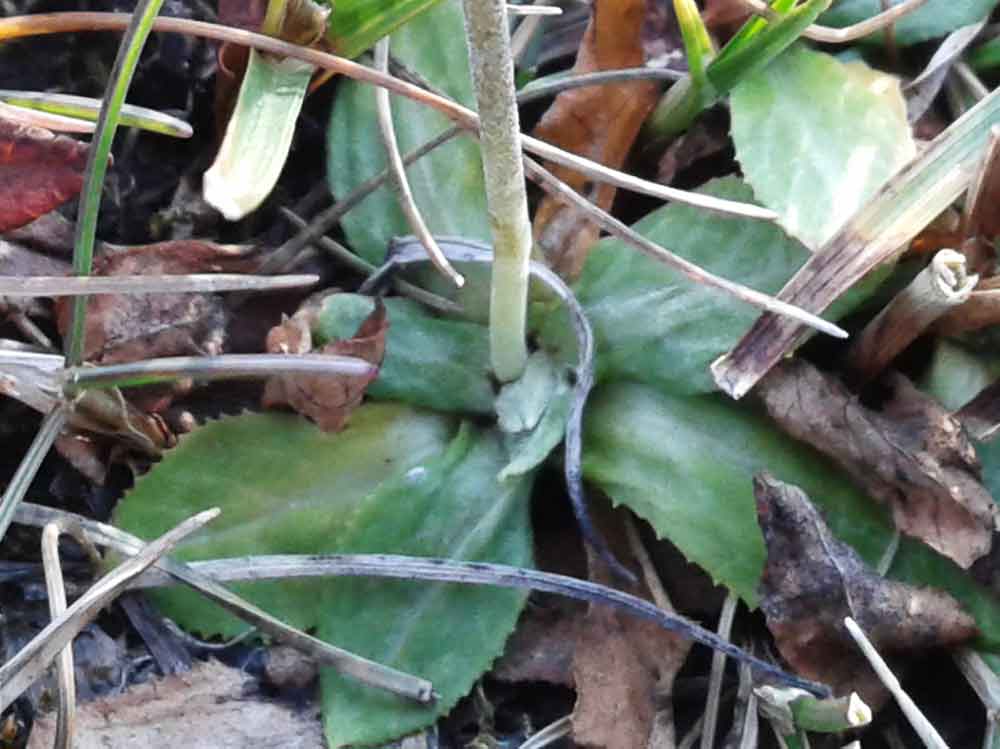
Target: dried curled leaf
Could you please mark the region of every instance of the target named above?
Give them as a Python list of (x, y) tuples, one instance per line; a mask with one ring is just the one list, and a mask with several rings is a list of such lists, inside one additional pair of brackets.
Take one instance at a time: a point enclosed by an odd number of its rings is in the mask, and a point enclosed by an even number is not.
[(966, 568), (990, 550), (998, 514), (995, 502), (980, 481), (980, 465), (974, 449), (958, 421), (933, 400), (922, 394), (900, 375), (891, 375), (886, 381), (892, 388), (891, 397), (878, 413), (866, 407), (837, 380), (822, 373), (802, 360), (791, 360), (778, 366), (760, 383), (757, 391), (771, 417), (790, 435), (809, 444), (841, 465), (867, 493), (890, 507), (897, 529), (919, 539)]
[(83, 183), (83, 175), (88, 149), (87, 144), (65, 136), (56, 135), (42, 128), (20, 124), (0, 117), (0, 233), (20, 227), (49, 212), (79, 193)]
[[(262, 402), (264, 407), (288, 405), (301, 414), (311, 419), (324, 431), (338, 431), (343, 428), (352, 411), (360, 404), (367, 386), (376, 376), (377, 372), (368, 377), (345, 377), (286, 375), (275, 377), (267, 382)], [(319, 349), (318, 353), (356, 357), (375, 365), (381, 364), (386, 349), (386, 336), (389, 326), (385, 306), (378, 300), (373, 311), (362, 323), (352, 338), (332, 341)], [(312, 352), (311, 328), (316, 311), (307, 306), (299, 313), (272, 329), (267, 336), (267, 349), (269, 353), (288, 353), (299, 354)]]
[(977, 635), (975, 623), (954, 598), (943, 592), (884, 579), (869, 568), (851, 548), (834, 537), (822, 517), (801, 489), (781, 482), (764, 472), (753, 477), (758, 517), (767, 548), (767, 560), (761, 584), (761, 607), (782, 654), (801, 674), (831, 685), (837, 694), (860, 693), (869, 705), (880, 705), (888, 696), (842, 625), (845, 616), (853, 616), (883, 655), (957, 645)]
[[(692, 643), (682, 637), (608, 607), (591, 604), (578, 629), (573, 667), (577, 698), (572, 716), (573, 738), (577, 744), (623, 749), (643, 749), (650, 745), (658, 709), (658, 695), (671, 689), (674, 678), (686, 659)], [(632, 562), (622, 522), (622, 510), (614, 514), (606, 510), (601, 516), (602, 534), (609, 540), (618, 559)], [(618, 586), (606, 563), (588, 548), (589, 577), (593, 582)], [(630, 585), (630, 593), (651, 598), (643, 584)]]
[[(95, 295), (90, 298), (87, 309), (85, 358), (105, 364), (121, 363), (166, 356), (218, 354), (223, 350), (228, 312), (219, 295), (200, 293), (176, 294)], [(106, 255), (95, 261), (94, 274), (106, 276), (125, 275), (172, 275), (219, 272), (249, 272), (255, 265), (240, 248), (202, 241), (179, 240), (132, 247)], [(56, 305), (59, 330), (63, 335), (68, 328), (73, 303), (62, 298)]]
[[(572, 89), (559, 94), (535, 130), (537, 137), (613, 168), (622, 167), (642, 124), (658, 99), (658, 87), (654, 82), (639, 82)], [(643, 0), (612, 1), (599, 0), (593, 4), (593, 14), (581, 44), (573, 71), (578, 74), (644, 65), (642, 33), (647, 3)], [(534, 223), (534, 235), (555, 268), (569, 277), (578, 275), (590, 248), (598, 238), (599, 228), (591, 222), (581, 219), (577, 210), (548, 195), (540, 204)], [(610, 209), (616, 190), (612, 185), (591, 183), (584, 175), (560, 167), (553, 172), (604, 210)]]

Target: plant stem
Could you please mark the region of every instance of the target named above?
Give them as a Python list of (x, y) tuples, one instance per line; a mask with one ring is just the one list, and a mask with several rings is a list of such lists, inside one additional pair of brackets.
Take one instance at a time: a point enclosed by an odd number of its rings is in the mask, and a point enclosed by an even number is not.
[[(121, 43), (106, 89), (86, 167), (74, 239), (74, 274), (88, 276), (92, 270), (93, 251), (103, 183), (114, 138), (126, 94), (131, 82), (140, 54), (164, 0), (140, 0), (132, 16)], [(85, 320), (88, 297), (81, 296), (74, 300), (69, 333), (65, 345), (67, 364), (71, 366), (81, 363), (83, 357), (85, 333)]]
[(492, 363), (495, 375), (503, 382), (512, 381), (521, 375), (527, 359), (525, 336), (529, 265), (532, 243), (520, 141), (520, 126), (515, 93), (513, 61), (510, 48), (505, 3), (501, 0), (464, 0), (465, 28), (470, 51), (470, 64), (480, 118), (480, 139), (484, 170), (487, 203), (491, 221), (494, 245), (490, 308), (490, 342)]

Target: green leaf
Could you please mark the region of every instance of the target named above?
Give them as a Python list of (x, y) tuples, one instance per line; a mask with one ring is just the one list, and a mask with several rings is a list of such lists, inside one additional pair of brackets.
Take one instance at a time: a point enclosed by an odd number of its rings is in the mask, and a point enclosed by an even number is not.
[(251, 50), (235, 108), (230, 118), (223, 141), (215, 160), (204, 176), (204, 199), (231, 221), (239, 220), (257, 208), (271, 192), (280, 175), (290, 149), (296, 123), (314, 68), (309, 64), (290, 59), (278, 59)]
[(781, 215), (781, 225), (811, 248), (821, 246), (861, 207), (866, 204), (879, 187), (916, 153), (897, 78), (870, 69), (861, 61), (843, 63), (831, 56), (797, 44), (775, 63), (748, 77), (733, 90), (731, 98), (732, 135), (743, 173), (761, 202)]
[[(217, 505), (223, 509), (222, 515), (198, 535), (185, 541), (176, 551), (178, 559), (193, 560), (252, 554), (333, 552), (339, 549), (336, 538), (349, 514), (384, 481), (399, 476), (444, 450), (452, 430), (449, 420), (396, 405), (372, 404), (356, 410), (344, 432), (326, 435), (304, 419), (288, 415), (270, 414), (243, 415), (209, 423), (181, 439), (180, 444), (139, 481), (115, 510), (115, 524), (144, 538), (152, 538), (197, 512)], [(238, 584), (234, 589), (259, 606), (299, 627), (314, 627), (324, 615), (319, 595), (325, 582), (301, 580)], [(242, 631), (246, 625), (189, 590), (178, 588), (154, 593), (166, 613), (191, 630), (229, 635)]]
[[(481, 162), (476, 140), (461, 136), (429, 153), (406, 170), (418, 206), (433, 234), (491, 240)], [(416, 18), (392, 36), (392, 55), (450, 96), (468, 106), (474, 106), (461, 8), (457, 0), (447, 0)], [(331, 192), (341, 197), (385, 168), (384, 149), (375, 122), (374, 94), (369, 86), (343, 80), (338, 89), (327, 134), (328, 149), (327, 176)], [(381, 264), (390, 238), (411, 233), (409, 227), (398, 205), (392, 187), (386, 184), (343, 218), (342, 225), (353, 250), (370, 262)], [(392, 102), (393, 120), (402, 153), (413, 150), (447, 129), (451, 124), (444, 116), (420, 104), (396, 97)]]
[(498, 475), (501, 480), (527, 473), (542, 463), (563, 438), (571, 405), (572, 387), (566, 375), (544, 351), (536, 351), (530, 356), (524, 373), (520, 379), (503, 387), (496, 400), (498, 426), (505, 434), (505, 443), (511, 455), (510, 461)]
[(336, 54), (353, 59), (369, 48), (377, 41), (436, 4), (439, 0), (337, 0), (329, 2), (332, 10), (329, 20), (327, 38)]
[[(680, 273), (636, 251), (619, 240), (608, 237), (595, 245), (574, 289), (594, 330), (598, 379), (633, 379), (677, 392), (706, 392), (716, 389), (707, 370), (710, 363), (736, 343), (758, 314), (757, 310), (717, 292), (698, 285)], [(809, 256), (806, 249), (771, 223), (719, 216), (706, 221), (703, 211), (672, 203), (653, 212), (633, 226), (639, 233), (708, 270), (767, 293), (777, 292)], [(730, 177), (708, 183), (702, 191), (713, 196), (752, 202), (752, 191), (737, 178)], [(571, 350), (575, 344), (562, 317), (554, 315), (543, 324), (542, 335), (545, 345)]]
[[(930, 0), (925, 5), (896, 22), (893, 27), (896, 44), (909, 45), (943, 36), (960, 27), (981, 21), (986, 18), (997, 4), (997, 0)], [(839, 27), (848, 26), (876, 15), (883, 10), (881, 0), (840, 0), (819, 20), (824, 24)], [(881, 43), (885, 34), (876, 34), (867, 38)], [(890, 0), (890, 5), (897, 5), (903, 0)]]
[[(376, 399), (393, 400), (443, 411), (487, 414), (493, 412), (495, 395), (490, 375), (488, 329), (480, 324), (429, 315), (419, 304), (404, 298), (384, 299), (389, 324), (385, 356), (377, 379), (367, 388), (367, 394)], [(368, 297), (352, 294), (334, 294), (324, 300), (313, 332), (317, 343), (353, 337), (360, 323), (374, 310), (374, 301)]]
[(976, 353), (948, 340), (939, 340), (935, 345), (930, 365), (922, 376), (920, 383), (922, 389), (935, 398), (949, 411), (956, 411), (968, 402), (982, 390), (994, 382), (1000, 374), (1000, 359), (994, 354)]
[[(602, 387), (591, 400), (585, 425), (584, 473), (616, 502), (624, 504), (649, 521), (660, 537), (668, 538), (690, 559), (753, 606), (757, 600), (757, 588), (766, 554), (757, 522), (751, 480), (753, 473), (767, 469), (780, 480), (800, 486), (824, 513), (833, 534), (850, 545), (869, 563), (877, 562), (892, 540), (891, 523), (882, 509), (856, 489), (826, 461), (809, 448), (790, 440), (755, 412), (719, 396), (674, 397), (642, 385), (619, 384)], [(954, 595), (978, 621), (982, 646), (1000, 650), (1000, 603), (954, 564), (913, 539), (902, 538), (890, 576), (908, 583), (938, 587)]]
[[(431, 680), (440, 697), (432, 707), (419, 706), (365, 687), (325, 669), (322, 675), (322, 703), (329, 747), (379, 743), (422, 728), (450, 710), (500, 654), (507, 636), (512, 632), (526, 597), (523, 592), (471, 586), (353, 578), (333, 579), (325, 597), (326, 614), (317, 631), (321, 637), (370, 658)], [(478, 561), (494, 561), (524, 567), (532, 564), (529, 504), (531, 477), (500, 483), (495, 478), (507, 458), (496, 434), (465, 427), (443, 456), (388, 482), (357, 510), (338, 542), (339, 551), (360, 553), (392, 550), (397, 553)]]

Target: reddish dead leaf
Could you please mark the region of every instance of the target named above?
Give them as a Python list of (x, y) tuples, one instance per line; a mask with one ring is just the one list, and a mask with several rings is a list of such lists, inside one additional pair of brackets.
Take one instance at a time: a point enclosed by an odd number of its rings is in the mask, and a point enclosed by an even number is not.
[[(691, 643), (645, 620), (640, 620), (608, 607), (591, 604), (577, 636), (573, 669), (577, 698), (572, 717), (573, 737), (578, 744), (616, 749), (644, 749), (649, 745), (661, 700), (668, 699), (674, 677), (686, 659)], [(603, 534), (617, 558), (627, 563), (632, 560), (618, 513), (605, 512), (598, 515)], [(589, 576), (593, 582), (622, 587), (603, 561), (588, 548)], [(651, 598), (644, 586), (635, 585), (622, 588), (636, 595)]]
[(751, 14), (746, 5), (738, 0), (705, 0), (705, 8), (702, 14), (703, 23), (712, 31), (721, 31), (727, 34), (745, 22)]
[(88, 149), (87, 144), (65, 136), (56, 135), (45, 129), (21, 124), (0, 117), (0, 233), (20, 227), (47, 213), (77, 195), (81, 191)]
[[(287, 376), (274, 377), (267, 382), (261, 405), (268, 408), (286, 405), (313, 420), (323, 431), (338, 431), (344, 427), (351, 413), (360, 403), (368, 385), (378, 373), (369, 377)], [(377, 366), (383, 360), (388, 322), (384, 305), (378, 300), (375, 309), (359, 327), (354, 337), (329, 343), (315, 353), (357, 357)], [(267, 335), (267, 349), (269, 353), (284, 353), (299, 354), (312, 352), (311, 319), (316, 310), (308, 303), (294, 316), (272, 329)]]
[[(535, 135), (560, 147), (614, 168), (622, 166), (645, 118), (657, 100), (659, 87), (655, 82), (633, 82), (575, 89), (559, 94), (536, 128)], [(642, 32), (646, 13), (646, 0), (595, 0), (592, 16), (579, 51), (573, 72), (582, 73), (639, 66), (644, 63)], [(596, 224), (582, 219), (578, 211), (551, 197), (545, 197), (540, 205), (534, 221), (534, 234), (553, 267), (570, 278), (578, 274), (589, 250), (600, 232)], [(615, 188), (606, 184), (594, 184), (581, 174), (560, 167), (552, 169), (554, 173), (601, 208), (609, 209), (614, 198)]]
[[(157, 357), (184, 355), (214, 355), (222, 352), (228, 312), (219, 294), (183, 293), (179, 294), (93, 295), (89, 301), (86, 325), (85, 358), (108, 365)], [(94, 275), (162, 275), (222, 272), (251, 272), (256, 265), (241, 248), (202, 241), (182, 240), (133, 247), (105, 255), (94, 264)], [(61, 334), (66, 335), (73, 301), (65, 297), (57, 303), (57, 320)]]
[(753, 478), (758, 517), (767, 547), (767, 559), (761, 585), (761, 607), (782, 656), (802, 675), (832, 686), (838, 695), (856, 691), (874, 708), (884, 703), (888, 695), (843, 626), (844, 617), (853, 616), (883, 656), (957, 646), (978, 634), (974, 622), (951, 596), (938, 590), (916, 587), (884, 579), (868, 568), (852, 549), (835, 538), (805, 493), (764, 473)]
[(899, 531), (918, 538), (965, 568), (990, 550), (997, 521), (997, 509), (994, 500), (981, 483), (978, 458), (959, 421), (930, 398), (917, 391), (902, 375), (890, 374), (884, 380), (892, 393), (879, 412), (867, 408), (834, 377), (825, 375), (803, 360), (791, 359), (774, 368), (761, 382), (756, 391), (773, 419), (790, 435), (813, 446), (840, 464), (869, 495), (888, 505)]

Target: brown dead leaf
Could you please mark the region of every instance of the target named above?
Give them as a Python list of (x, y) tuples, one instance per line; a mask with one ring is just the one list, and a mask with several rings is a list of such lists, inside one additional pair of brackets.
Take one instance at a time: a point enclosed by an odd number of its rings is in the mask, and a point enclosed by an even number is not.
[(81, 189), (88, 150), (87, 144), (68, 137), (54, 134), (42, 128), (20, 124), (0, 117), (0, 232), (5, 232), (22, 226), (49, 212), (79, 193)]
[[(276, 747), (287, 749), (322, 749), (325, 745), (321, 723), (316, 709), (300, 711), (254, 692), (253, 680), (240, 671), (213, 661), (195, 667), (193, 671), (134, 686), (123, 694), (82, 705), (78, 711), (74, 747), (78, 749), (128, 749), (139, 746), (182, 746), (186, 749), (236, 749)], [(32, 749), (53, 746), (56, 718), (49, 713), (36, 719), (28, 745)]]
[[(558, 95), (535, 129), (535, 136), (610, 167), (617, 168), (622, 166), (645, 118), (657, 101), (659, 86), (653, 82), (633, 82), (569, 90)], [(642, 33), (646, 10), (646, 0), (595, 0), (592, 16), (578, 54), (573, 74), (640, 66), (644, 63)], [(547, 195), (540, 205), (534, 221), (534, 235), (553, 267), (568, 278), (579, 274), (587, 253), (599, 234), (598, 226), (582, 219), (578, 211)], [(614, 199), (615, 187), (592, 183), (583, 175), (561, 167), (552, 168), (554, 174), (606, 211)]]
[(495, 665), (491, 674), (494, 678), (511, 683), (526, 682), (543, 682), (572, 688), (574, 684), (573, 673), (574, 654), (578, 646), (577, 639), (580, 621), (585, 607), (578, 602), (556, 597), (532, 596), (518, 621), (517, 627), (506, 643), (504, 654)]
[[(216, 294), (183, 293), (179, 294), (114, 295), (95, 295), (90, 298), (87, 315), (85, 356), (88, 360), (105, 364), (121, 363), (163, 356), (219, 354), (223, 349), (228, 312), (220, 296)], [(206, 241), (179, 240), (134, 247), (104, 255), (94, 265), (94, 275), (161, 275), (221, 272), (249, 272), (255, 267), (241, 248), (214, 244)], [(66, 335), (73, 301), (65, 297), (56, 304), (59, 333)]]
[(989, 551), (998, 519), (995, 501), (981, 483), (978, 458), (959, 421), (930, 398), (917, 391), (902, 375), (891, 374), (883, 380), (892, 393), (879, 412), (866, 407), (836, 379), (819, 371), (803, 360), (791, 359), (774, 368), (761, 382), (756, 390), (771, 417), (791, 436), (813, 446), (836, 461), (868, 494), (888, 506), (899, 531), (918, 538), (965, 568)]
[(704, 9), (702, 16), (703, 21), (710, 30), (715, 31), (731, 32), (741, 25), (750, 17), (751, 13), (746, 5), (738, 0), (705, 0)]
[[(368, 385), (376, 375), (369, 377), (291, 376), (287, 375), (271, 378), (266, 385), (261, 405), (267, 408), (286, 405), (312, 420), (324, 431), (338, 431), (344, 427), (351, 413), (360, 403)], [(316, 353), (357, 357), (375, 365), (380, 365), (385, 351), (385, 339), (389, 324), (384, 306), (379, 299), (373, 312), (359, 327), (354, 337), (328, 343)], [(311, 319), (316, 312), (308, 303), (303, 309), (271, 330), (267, 337), (267, 349), (269, 353), (286, 353), (299, 354), (312, 352)]]
[(957, 646), (978, 634), (973, 620), (949, 594), (928, 588), (919, 588), (882, 578), (866, 566), (853, 550), (833, 537), (819, 512), (799, 488), (783, 483), (765, 473), (754, 477), (758, 519), (767, 545), (767, 559), (761, 585), (761, 608), (783, 657), (803, 676), (831, 685), (837, 695), (857, 691), (873, 708), (883, 703), (888, 695), (845, 629), (842, 619), (852, 615), (882, 655)]
[[(576, 685), (577, 699), (572, 717), (573, 738), (578, 744), (616, 749), (646, 749), (663, 699), (668, 699), (674, 676), (684, 663), (691, 646), (690, 641), (666, 631), (651, 622), (637, 619), (609, 607), (592, 604), (580, 624), (573, 663), (573, 674)], [(632, 559), (621, 523), (621, 510), (613, 512), (606, 510), (595, 514), (603, 535), (616, 557), (628, 564)], [(589, 576), (593, 582), (622, 587), (603, 561), (588, 548)], [(649, 591), (642, 585), (628, 585), (623, 590), (650, 599)]]

